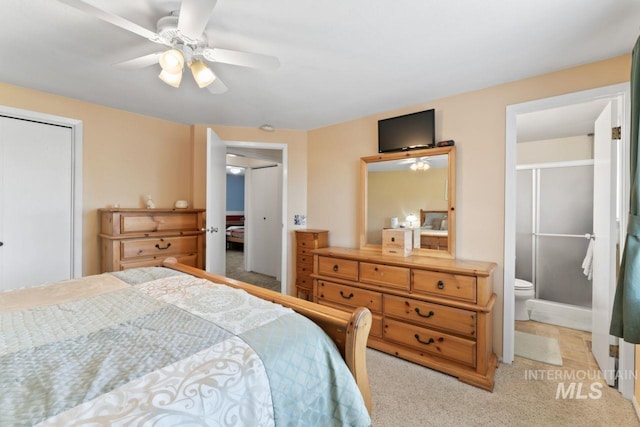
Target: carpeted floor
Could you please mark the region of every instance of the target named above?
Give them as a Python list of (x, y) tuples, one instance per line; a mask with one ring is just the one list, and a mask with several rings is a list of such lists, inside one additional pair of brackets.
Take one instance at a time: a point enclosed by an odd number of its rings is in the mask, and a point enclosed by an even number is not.
[[(558, 383), (564, 382), (564, 389), (568, 389), (571, 380), (555, 379), (557, 367), (525, 359), (516, 358), (516, 363), (511, 365), (501, 364), (495, 373), (495, 390), (491, 393), (463, 383), (452, 377), (371, 349), (367, 349), (367, 362), (373, 402), (372, 417), (374, 427), (479, 426), (640, 426), (631, 402), (625, 399), (615, 390), (603, 385), (594, 387), (601, 392), (601, 398), (590, 398), (592, 384), (599, 380), (588, 378), (582, 381), (581, 398), (557, 397)], [(539, 371), (550, 371), (544, 375)], [(532, 375), (537, 372), (537, 379)]]
[(226, 276), (238, 280), (276, 291), (281, 293), (281, 282), (277, 280), (273, 277), (258, 273), (247, 271), (244, 270), (244, 252), (240, 249), (231, 248), (226, 250)]

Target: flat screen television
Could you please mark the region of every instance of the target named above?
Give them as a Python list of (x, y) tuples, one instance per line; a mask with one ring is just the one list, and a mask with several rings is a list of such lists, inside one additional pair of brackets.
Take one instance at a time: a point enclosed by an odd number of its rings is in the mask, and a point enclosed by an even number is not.
[(378, 121), (379, 153), (398, 151), (431, 147), (435, 145), (435, 110), (432, 109), (423, 111), (381, 120)]

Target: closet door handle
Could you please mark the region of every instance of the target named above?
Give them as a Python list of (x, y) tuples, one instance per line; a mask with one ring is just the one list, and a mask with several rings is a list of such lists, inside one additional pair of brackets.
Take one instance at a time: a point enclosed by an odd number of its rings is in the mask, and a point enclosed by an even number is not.
[(429, 318), (435, 315), (434, 311), (429, 311), (429, 313), (427, 315), (420, 313), (420, 308), (416, 307), (415, 310), (415, 311), (418, 315), (419, 316), (425, 318)]

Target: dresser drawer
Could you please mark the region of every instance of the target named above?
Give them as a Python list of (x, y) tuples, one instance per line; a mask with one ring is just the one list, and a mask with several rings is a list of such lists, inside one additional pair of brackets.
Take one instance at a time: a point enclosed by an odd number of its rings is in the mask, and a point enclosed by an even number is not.
[(296, 274), (299, 275), (309, 275), (313, 273), (313, 265), (311, 264), (298, 264), (296, 270)]
[(433, 295), (451, 298), (473, 302), (476, 302), (476, 276), (456, 275), (426, 270), (412, 269), (413, 279), (413, 291)]
[(304, 288), (310, 290), (313, 288), (313, 279), (307, 274), (301, 274), (297, 271), (296, 280), (296, 286)]
[(305, 253), (301, 251), (297, 251), (296, 256), (296, 260), (297, 264), (304, 264), (308, 265), (312, 267), (313, 265), (313, 254), (310, 253), (310, 249)]
[(173, 254), (197, 252), (197, 236), (186, 236), (182, 237), (175, 237), (153, 238), (126, 240), (121, 242), (121, 258), (126, 259), (151, 256), (165, 256)]
[(384, 314), (406, 320), (429, 327), (435, 328), (458, 334), (465, 335), (472, 338), (476, 338), (476, 312), (426, 302), (385, 294), (383, 297), (383, 310)]
[[(147, 267), (162, 267), (162, 263), (167, 256), (140, 259), (135, 259), (127, 261), (122, 261), (120, 264), (120, 269), (124, 270), (132, 268)], [(197, 254), (181, 255), (170, 255), (176, 258), (178, 262), (193, 267), (197, 267)]]
[(311, 247), (306, 247), (298, 246), (296, 252), (297, 259), (298, 259), (303, 256), (313, 257), (313, 254), (310, 252), (314, 249)]
[(357, 281), (358, 279), (358, 262), (356, 261), (337, 258), (332, 258), (323, 256), (319, 256), (318, 270), (318, 274), (350, 280)]
[(304, 248), (315, 249), (317, 248), (318, 244), (317, 234), (309, 233), (298, 233), (296, 236), (296, 240), (298, 247)]
[(120, 230), (122, 234), (129, 233), (159, 232), (166, 231), (191, 231), (198, 230), (198, 213), (188, 214), (184, 213), (179, 215), (165, 214), (156, 214), (148, 213), (146, 214), (140, 214), (122, 215), (120, 218)]
[(410, 269), (402, 267), (390, 266), (389, 265), (360, 262), (360, 281), (366, 283), (376, 284), (409, 291), (410, 286)]
[(318, 299), (323, 299), (352, 307), (366, 307), (372, 311), (380, 312), (382, 309), (382, 295), (377, 292), (362, 289), (346, 285), (338, 284), (322, 280), (318, 280), (317, 291), (317, 295)]
[(476, 342), (472, 340), (457, 337), (422, 327), (412, 325), (402, 322), (387, 318), (383, 319), (383, 329), (384, 339), (391, 341), (422, 351), (462, 363), (471, 367), (475, 367), (476, 363)]

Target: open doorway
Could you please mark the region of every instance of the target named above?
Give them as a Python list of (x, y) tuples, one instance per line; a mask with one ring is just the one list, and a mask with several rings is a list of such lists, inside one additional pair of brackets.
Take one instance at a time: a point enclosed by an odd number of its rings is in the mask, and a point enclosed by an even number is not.
[[(239, 141), (222, 141), (212, 129), (207, 129), (207, 211), (206, 270), (214, 274), (227, 275), (227, 243), (242, 244), (241, 260), (235, 260), (241, 271), (265, 274), (274, 278), (281, 283), (278, 292), (287, 293), (287, 233), (285, 217), (287, 210), (287, 145), (280, 143), (245, 142)], [(236, 232), (229, 243), (226, 236), (227, 222), (227, 206), (226, 202), (227, 184), (226, 164), (227, 154), (234, 154), (236, 158), (254, 159), (268, 162), (253, 165), (244, 165), (244, 198), (245, 204), (242, 211), (231, 211), (231, 218), (241, 222), (232, 225), (244, 227), (242, 233)], [(258, 281), (250, 279), (246, 276), (239, 280), (260, 285)]]
[[(616, 245), (626, 227), (625, 207), (628, 184), (625, 155), (629, 145), (611, 137), (611, 127), (622, 126), (623, 136), (629, 113), (629, 84), (621, 84), (602, 88), (508, 106), (506, 124), (505, 199), (504, 316), (503, 362), (513, 363), (515, 336), (517, 329), (539, 330), (540, 335), (552, 333), (545, 328), (553, 323), (554, 309), (561, 310), (554, 328), (567, 328), (571, 331), (580, 329), (580, 318), (586, 316), (585, 341), (593, 339), (593, 351), (605, 376), (615, 374), (604, 368), (598, 356), (606, 346), (606, 359), (611, 338), (607, 333), (615, 283)], [(565, 196), (560, 195), (547, 218), (543, 220), (545, 194), (556, 194), (562, 185), (575, 177), (580, 188), (587, 179), (593, 186), (593, 202), (584, 204), (586, 220), (593, 218), (593, 223), (575, 220), (574, 205), (565, 203), (570, 198), (571, 186)], [(575, 277), (575, 283), (556, 279), (570, 270), (578, 270), (582, 275), (590, 240), (594, 248), (592, 262), (594, 273), (597, 265), (600, 271), (594, 274), (592, 289), (586, 289), (585, 283), (591, 284), (591, 278)], [(551, 254), (552, 264), (561, 258), (558, 254), (573, 255), (559, 264), (559, 274), (550, 274), (548, 261), (538, 270), (535, 264), (550, 254), (542, 252), (546, 248), (552, 248), (556, 255)], [(602, 193), (599, 175), (602, 164), (608, 164), (606, 174), (611, 185), (606, 200), (599, 198)], [(619, 369), (625, 369), (633, 360), (633, 351), (621, 343)], [(567, 206), (568, 222), (566, 231), (559, 231), (561, 213), (552, 211), (563, 203)], [(576, 299), (575, 289), (562, 293), (557, 284), (561, 282), (590, 293)], [(523, 305), (523, 283), (530, 284), (530, 296)], [(620, 383), (619, 390), (627, 397), (629, 384)], [(533, 310), (540, 310), (533, 318), (537, 325), (528, 324)], [(602, 209), (611, 214), (606, 220), (600, 220)], [(523, 160), (522, 154), (530, 149), (530, 161)], [(569, 144), (576, 145), (563, 154)], [(518, 217), (518, 205), (524, 207)], [(533, 138), (526, 133), (538, 133)], [(564, 301), (547, 301), (554, 298)]]
[(269, 250), (281, 245), (279, 236), (281, 211), (282, 154), (281, 150), (259, 149), (248, 149), (244, 147), (227, 147), (226, 164), (227, 187), (226, 198), (226, 223), (225, 227), (226, 241), (226, 266), (225, 275), (234, 279), (254, 284), (264, 288), (280, 292), (282, 287), (280, 276), (280, 264), (279, 251)]

